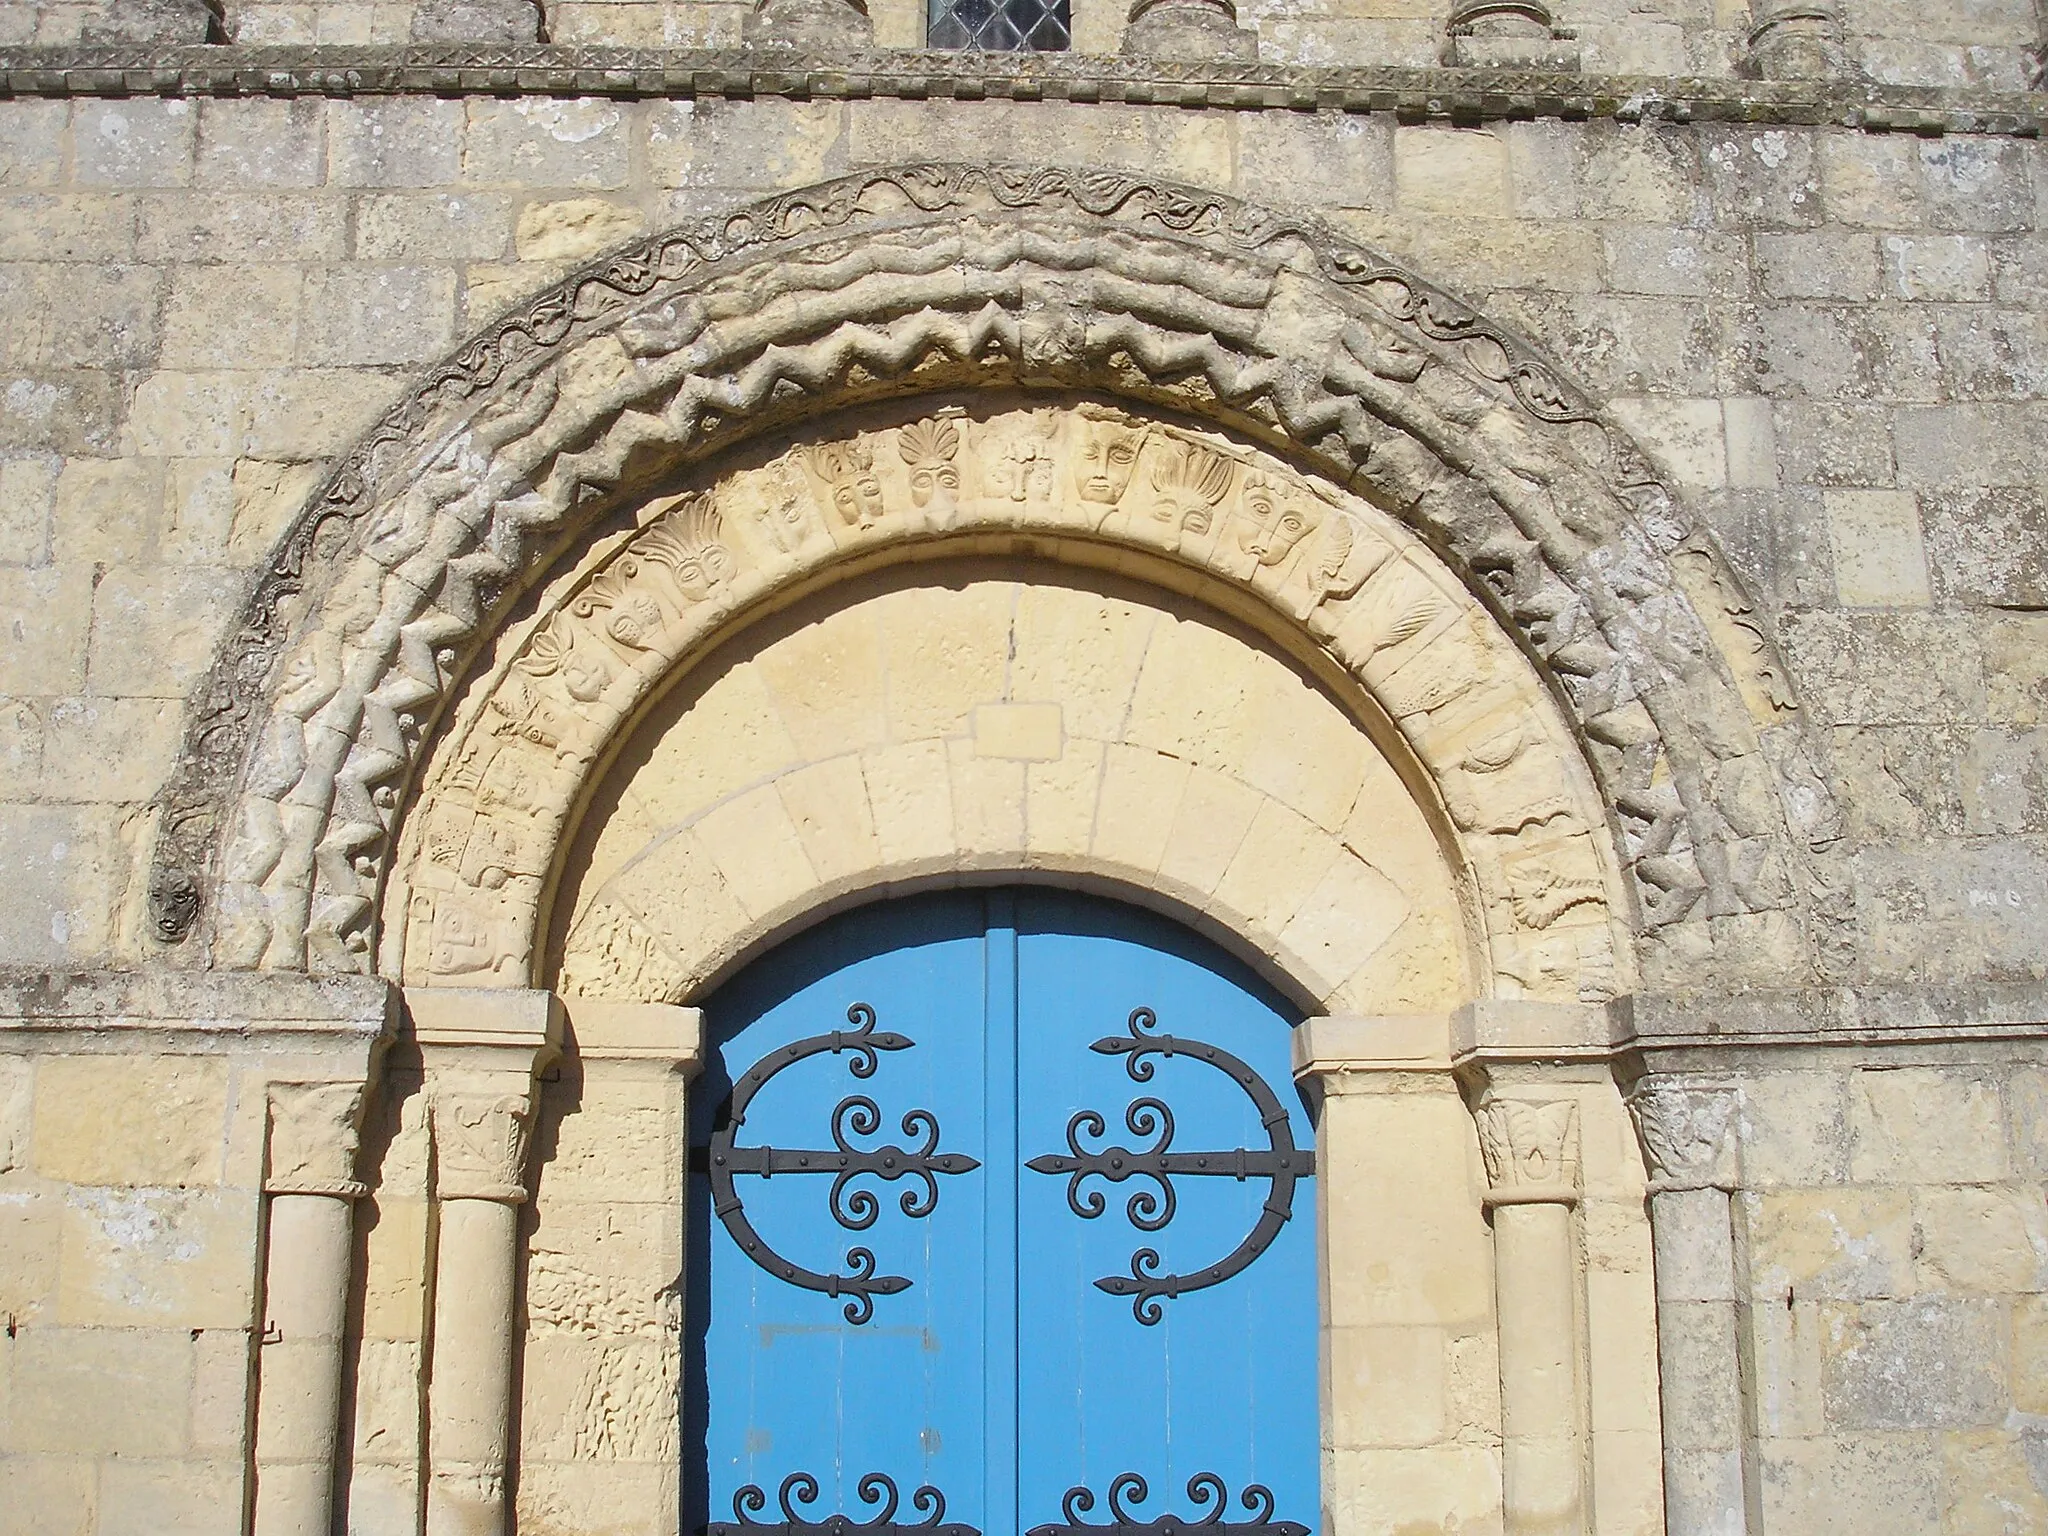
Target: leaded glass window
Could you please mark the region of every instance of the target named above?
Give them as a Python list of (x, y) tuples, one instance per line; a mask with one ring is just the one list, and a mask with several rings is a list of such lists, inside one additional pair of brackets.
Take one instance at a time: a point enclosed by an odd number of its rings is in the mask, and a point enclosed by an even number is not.
[(928, 46), (937, 49), (976, 49), (994, 51), (1063, 51), (1071, 47), (1070, 0), (928, 0)]

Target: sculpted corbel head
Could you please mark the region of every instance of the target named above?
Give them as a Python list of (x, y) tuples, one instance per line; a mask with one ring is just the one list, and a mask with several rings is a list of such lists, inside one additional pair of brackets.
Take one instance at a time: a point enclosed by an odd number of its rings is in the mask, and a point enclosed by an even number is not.
[(1082, 500), (1111, 508), (1119, 503), (1129, 484), (1147, 433), (1144, 427), (1117, 415), (1084, 411), (1078, 417), (1071, 472), (1077, 492)]
[(738, 572), (737, 560), (723, 540), (722, 512), (712, 494), (686, 497), (635, 543), (635, 554), (666, 569), (680, 597), (689, 604), (713, 601)]
[(1281, 563), (1321, 521), (1320, 511), (1297, 500), (1277, 478), (1257, 471), (1247, 476), (1244, 486), (1243, 523), (1238, 536), (1239, 547), (1263, 567)]
[(1149, 479), (1152, 496), (1150, 515), (1170, 549), (1178, 549), (1183, 534), (1198, 539), (1207, 537), (1212, 529), (1217, 510), (1231, 486), (1232, 461), (1193, 442), (1179, 442), (1153, 459)]
[(850, 442), (812, 446), (807, 452), (807, 459), (814, 473), (827, 484), (832, 507), (841, 520), (850, 527), (868, 528), (880, 521), (886, 513), (880, 481), (874, 472), (872, 449), (857, 439)]
[(961, 478), (957, 460), (960, 444), (960, 431), (954, 420), (943, 415), (906, 425), (897, 434), (898, 453), (909, 470), (910, 487), (913, 504), (923, 510), (930, 525), (941, 532), (952, 527), (958, 519)]

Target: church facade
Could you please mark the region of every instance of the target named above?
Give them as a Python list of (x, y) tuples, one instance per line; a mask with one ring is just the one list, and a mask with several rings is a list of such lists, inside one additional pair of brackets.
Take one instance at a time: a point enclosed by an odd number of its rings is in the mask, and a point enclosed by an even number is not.
[(0, 0), (0, 1532), (559, 1536), (802, 1533), (1652, 1536), (2036, 1532), (2048, 1526), (2048, 188), (2036, 0), (1137, 0), (547, 0)]

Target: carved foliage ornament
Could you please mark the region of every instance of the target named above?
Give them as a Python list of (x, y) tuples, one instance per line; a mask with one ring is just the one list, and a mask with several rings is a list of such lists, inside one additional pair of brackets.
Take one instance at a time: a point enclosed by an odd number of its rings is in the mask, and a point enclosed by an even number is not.
[(367, 1192), (356, 1176), (356, 1163), (365, 1098), (364, 1084), (348, 1082), (271, 1083), (268, 1093), (268, 1140), (265, 1191), (274, 1194), (318, 1194), (353, 1199)]
[[(1758, 659), (1722, 653), (1670, 571), (1669, 551), (1696, 533), (1629, 443), (1523, 341), (1379, 255), (1307, 220), (1153, 178), (1056, 169), (921, 164), (863, 173), (669, 232), (599, 262), (474, 338), (356, 445), (278, 548), (193, 706), (179, 771), (166, 796), (152, 891), (158, 936), (182, 934), (196, 889), (226, 922), (217, 964), (367, 969), (374, 902), (420, 747), (493, 612), (531, 576), (527, 560), (656, 453), (687, 461), (777, 422), (877, 390), (1058, 376), (1204, 413), (1291, 442), (1304, 459), (1423, 524), (1520, 629), (1572, 705), (1621, 822), (1651, 925), (1770, 912), (1816, 900), (1822, 879), (1797, 848), (1832, 836), (1832, 804), (1788, 797), (1758, 825), (1743, 783), (1723, 805), (1721, 763), (1759, 757), (1758, 724), (1734, 675)], [(832, 528), (857, 530), (874, 515), (873, 469), (855, 456), (806, 467), (831, 489)], [(1191, 462), (1161, 489), (1187, 535), (1213, 488)], [(1762, 773), (1814, 782), (1797, 741), (1780, 731)], [(557, 671), (591, 687), (606, 665), (564, 652)], [(1112, 441), (1098, 487), (1113, 488), (1135, 452)], [(1267, 325), (1281, 272), (1298, 315)], [(1027, 441), (1016, 468), (1026, 500), (1041, 483)]]
[(525, 1171), (533, 1105), (532, 1096), (483, 1079), (437, 1086), (430, 1091), (429, 1101), (436, 1165), (436, 1193), (442, 1198), (469, 1198), (516, 1204), (526, 1200)]
[(1650, 1171), (1653, 1191), (1734, 1187), (1735, 1125), (1740, 1098), (1733, 1088), (1703, 1087), (1652, 1077), (1641, 1083), (1627, 1099)]
[(1482, 1154), (1489, 1179), (1488, 1204), (1568, 1202), (1577, 1198), (1578, 1170), (1578, 1105), (1571, 1099), (1544, 1101), (1490, 1094), (1480, 1102), (1477, 1117)]

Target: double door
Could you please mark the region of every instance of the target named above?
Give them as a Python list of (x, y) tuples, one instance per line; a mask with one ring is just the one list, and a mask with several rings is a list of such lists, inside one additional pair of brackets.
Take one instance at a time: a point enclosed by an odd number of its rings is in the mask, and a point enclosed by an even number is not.
[(1318, 1525), (1315, 1252), (1312, 1129), (1288, 1074), (1290, 1013), (1252, 975), (1205, 942), (1152, 914), (1060, 892), (1026, 889), (910, 899), (843, 914), (755, 963), (710, 1002), (715, 1055), (694, 1104), (685, 1509), (689, 1530), (817, 1532), (922, 1528), (997, 1536), (1194, 1525), (1301, 1536)]

